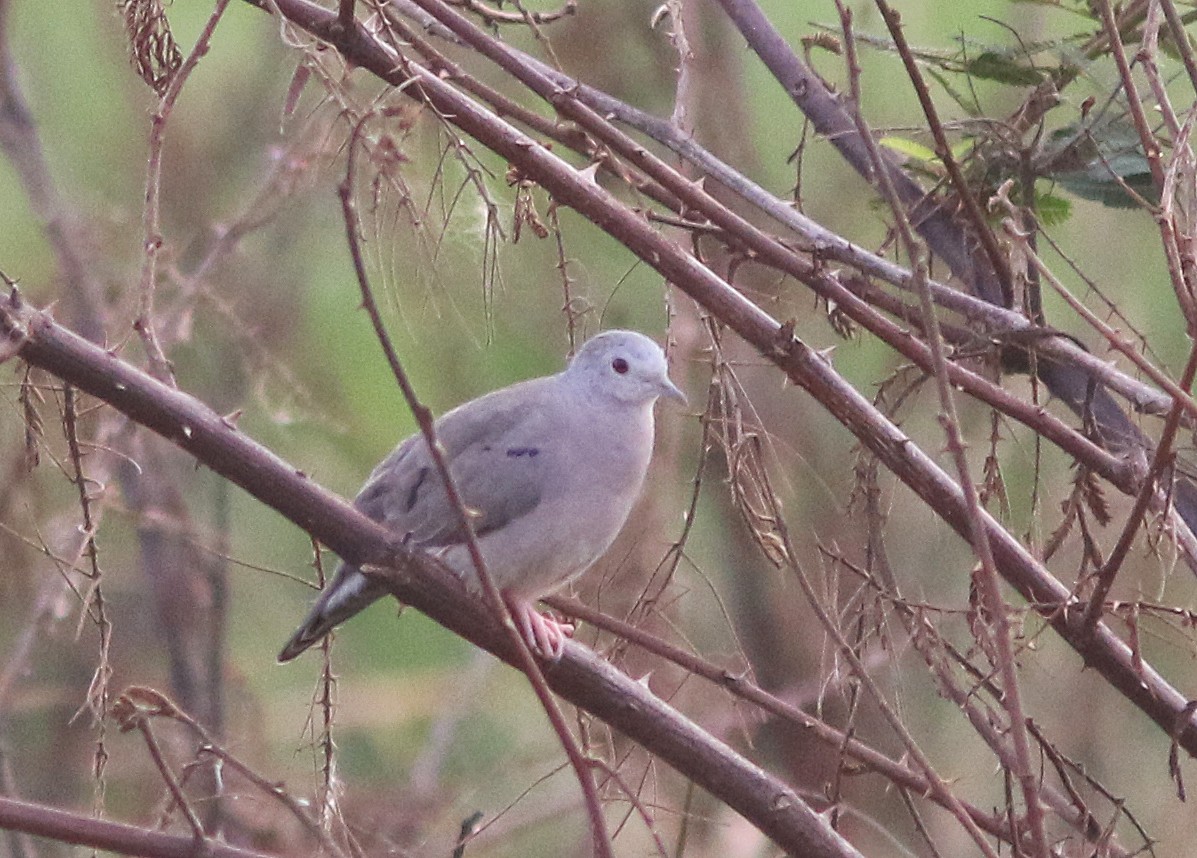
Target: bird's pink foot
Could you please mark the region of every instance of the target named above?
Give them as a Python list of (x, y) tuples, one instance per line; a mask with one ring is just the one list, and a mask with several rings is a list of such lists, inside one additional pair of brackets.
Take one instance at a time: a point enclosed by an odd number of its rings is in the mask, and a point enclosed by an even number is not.
[(560, 659), (564, 648), (564, 641), (574, 635), (574, 627), (572, 623), (563, 623), (552, 616), (540, 613), (530, 600), (510, 594), (504, 594), (509, 609), (518, 630), (531, 650), (553, 663)]

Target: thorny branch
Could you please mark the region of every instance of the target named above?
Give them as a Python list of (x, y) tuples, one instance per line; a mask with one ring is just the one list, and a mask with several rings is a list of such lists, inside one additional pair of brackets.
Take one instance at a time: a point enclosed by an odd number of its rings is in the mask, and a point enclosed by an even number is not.
[[(958, 487), (933, 462), (813, 351), (791, 337), (787, 330), (695, 260), (661, 238), (616, 199), (534, 141), (471, 102), (444, 81), (411, 63), (417, 86), (406, 84), (404, 91), (428, 100), (453, 123), (509, 160), (551, 192), (560, 202), (575, 208), (610, 233), (720, 319), (818, 399), (829, 412), (876, 453), (891, 470), (958, 532), (967, 533), (968, 519)], [(983, 522), (993, 544), (998, 570), (1097, 671), (1171, 734), (1185, 707), (1185, 699), (1134, 655), (1128, 646), (1102, 624), (1093, 637), (1081, 633), (1079, 612), (1072, 611), (1071, 593), (988, 514)], [(340, 37), (329, 28), (330, 14), (304, 0), (279, 0), (278, 7), (292, 22), (333, 43), (351, 60), (397, 86), (408, 80), (395, 70), (392, 49), (380, 45), (360, 29)], [(1197, 722), (1182, 719), (1181, 745), (1197, 754)], [(449, 19), (453, 11), (441, 8), (439, 18)], [(433, 0), (420, 0), (426, 8), (434, 8)]]
[(331, 837), (317, 819), (279, 784), (268, 782), (214, 739), (198, 722), (158, 691), (150, 688), (135, 686), (123, 691), (113, 708), (113, 714), (123, 732), (137, 731), (141, 733), (152, 757), (177, 806), (181, 808), (196, 839), (206, 845), (210, 842), (181, 789), (160, 747), (154, 728), (155, 719), (171, 720), (185, 726), (200, 743), (198, 755), (217, 759), (234, 770), (267, 796), (282, 803), (332, 858), (346, 858), (345, 853)]
[[(480, 602), (468, 596), (458, 578), (430, 557), (407, 550), (383, 528), (238, 431), (229, 421), (184, 393), (163, 384), (56, 325), (45, 313), (29, 309), (15, 293), (0, 304), (0, 342), (20, 343), (20, 357), (67, 380), (188, 451), (208, 467), (270, 505), (353, 565), (372, 568), (403, 603), (417, 608), (456, 633), (511, 664), (520, 663), (507, 634)], [(709, 735), (649, 691), (578, 644), (568, 641), (561, 660), (544, 671), (552, 690), (621, 731), (731, 806), (787, 851), (815, 856), (852, 856), (859, 855), (788, 787)]]
[(268, 854), (211, 840), (199, 846), (193, 837), (168, 834), (133, 825), (106, 820), (0, 796), (0, 827), (87, 847), (149, 858), (227, 858), (272, 858)]
[[(152, 117), (143, 212), (143, 260), (140, 280), (138, 313), (132, 325), (141, 337), (153, 371), (162, 379), (173, 379), (173, 372), (164, 352), (155, 328), (154, 305), (158, 273), (158, 259), (163, 247), (160, 212), (163, 160), (165, 156), (165, 135), (169, 120), (183, 87), (200, 60), (208, 51), (214, 31), (228, 6), (229, 0), (217, 0), (215, 7), (189, 55), (163, 79), (159, 104)], [(141, 47), (135, 39), (132, 47), (137, 54)]]
[[(907, 213), (860, 109), (859, 69), (855, 67), (854, 49), (849, 48), (851, 77), (858, 130), (874, 164), (874, 175), (891, 209), (906, 255), (913, 261), (916, 289), (919, 295), (941, 409), (939, 418), (964, 496), (969, 522), (969, 537), (980, 568), (976, 579), (992, 625), (984, 633), (991, 636), (1003, 684), (1002, 703), (1007, 713), (1016, 766), (1012, 770), (1021, 787), (1026, 815), (1031, 833), (1031, 854), (1045, 858), (1049, 855), (1038, 783), (1031, 757), (1020, 681), (1014, 654), (1015, 640), (1010, 608), (1003, 595), (991, 545), (981, 517), (983, 506), (970, 470), (959, 414), (949, 377), (946, 350), (935, 306), (926, 282), (929, 275), (927, 253), (915, 235)], [(980, 231), (986, 251), (1000, 278), (1007, 304), (1012, 303), (1010, 273), (978, 206), (952, 156), (946, 136), (904, 37), (899, 16), (884, 0), (875, 0), (914, 84), (935, 139), (937, 148), (957, 190), (969, 203), (966, 209), (974, 228)], [(846, 45), (854, 45), (850, 13), (840, 5)]]

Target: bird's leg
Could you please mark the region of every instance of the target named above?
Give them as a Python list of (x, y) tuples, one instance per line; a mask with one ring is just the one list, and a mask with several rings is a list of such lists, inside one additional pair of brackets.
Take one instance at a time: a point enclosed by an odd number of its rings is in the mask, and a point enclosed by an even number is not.
[(572, 637), (574, 629), (572, 624), (563, 624), (554, 617), (540, 613), (532, 602), (524, 597), (505, 591), (503, 596), (518, 630), (525, 641), (532, 650), (551, 662), (559, 660), (563, 651), (565, 638)]

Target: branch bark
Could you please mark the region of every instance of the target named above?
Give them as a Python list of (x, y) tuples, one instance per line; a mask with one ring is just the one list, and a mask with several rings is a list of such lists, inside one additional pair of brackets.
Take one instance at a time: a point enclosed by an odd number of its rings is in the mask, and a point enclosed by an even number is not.
[(62, 842), (129, 855), (142, 856), (146, 858), (271, 858), (264, 853), (234, 846), (217, 841), (169, 834), (123, 823), (100, 819), (47, 806), (0, 796), (0, 828), (17, 831)]

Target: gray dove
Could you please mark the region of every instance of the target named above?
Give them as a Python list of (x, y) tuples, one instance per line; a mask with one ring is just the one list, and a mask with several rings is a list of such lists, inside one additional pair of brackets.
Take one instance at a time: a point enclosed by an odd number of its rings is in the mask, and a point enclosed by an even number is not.
[[(504, 598), (521, 635), (533, 650), (552, 661), (560, 657), (567, 633), (556, 620), (538, 613), (534, 601), (580, 575), (607, 551), (624, 524), (642, 488), (652, 452), (654, 433), (653, 403), (662, 396), (686, 403), (685, 395), (668, 379), (666, 358), (658, 344), (636, 332), (614, 330), (601, 333), (586, 342), (562, 373), (520, 382), (461, 405), (436, 420), (435, 433), (456, 486), (469, 513), (487, 569)], [(353, 503), (364, 514), (404, 537), (405, 545), (431, 553), (460, 575), (474, 592), (479, 586), (456, 509), (452, 507), (422, 433), (406, 439), (376, 467)], [(330, 630), (388, 593), (384, 586), (343, 561), (305, 620), (279, 654), (278, 662), (288, 662), (323, 638)]]

